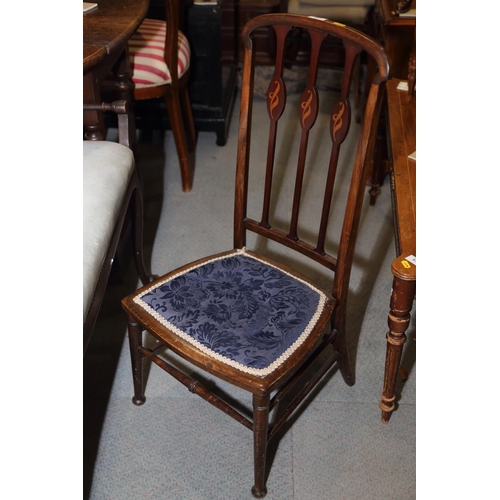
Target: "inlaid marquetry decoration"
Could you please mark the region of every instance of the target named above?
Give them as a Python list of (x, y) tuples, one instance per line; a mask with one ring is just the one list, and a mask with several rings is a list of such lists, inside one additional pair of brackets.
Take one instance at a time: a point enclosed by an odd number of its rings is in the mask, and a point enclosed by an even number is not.
[(345, 99), (337, 102), (333, 109), (331, 117), (330, 126), (332, 141), (338, 144), (341, 144), (347, 136), (349, 130), (351, 115), (349, 100)]
[(308, 86), (302, 95), (300, 106), (300, 122), (303, 129), (308, 130), (313, 126), (317, 117), (318, 109), (318, 97), (317, 93), (316, 88), (312, 86)]
[(279, 119), (284, 109), (286, 100), (285, 87), (282, 77), (276, 78), (276, 77), (271, 80), (267, 93), (267, 106), (268, 112), (270, 119), (274, 121)]

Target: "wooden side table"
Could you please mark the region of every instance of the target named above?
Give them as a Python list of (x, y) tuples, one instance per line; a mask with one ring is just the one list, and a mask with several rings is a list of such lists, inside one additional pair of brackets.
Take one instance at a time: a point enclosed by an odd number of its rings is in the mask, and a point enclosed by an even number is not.
[(397, 258), (393, 262), (391, 268), (394, 277), (388, 318), (389, 330), (387, 334), (387, 348), (383, 392), (381, 398), (382, 422), (387, 423), (395, 407), (395, 389), (402, 351), (406, 340), (405, 334), (410, 322), (410, 315), (415, 297), (416, 281), (416, 161), (408, 157), (416, 151), (416, 96), (409, 97), (409, 92), (397, 88), (401, 80), (393, 79), (387, 83), (387, 108), (388, 112), (387, 135), (391, 181)]
[[(131, 87), (128, 71), (128, 58), (126, 52), (126, 42), (141, 24), (146, 15), (149, 2), (145, 0), (99, 0), (97, 8), (83, 14), (83, 104), (97, 104), (101, 103), (100, 92), (100, 84), (114, 66), (120, 92), (118, 99), (128, 100), (128, 93)], [(104, 136), (104, 118), (101, 111), (84, 111), (83, 118), (86, 139), (95, 140), (102, 140)], [(133, 120), (129, 119), (129, 123), (133, 124)]]
[[(410, 7), (416, 10), (416, 0), (403, 2), (402, 0), (376, 0), (374, 11), (374, 36), (385, 48), (390, 60), (391, 77), (401, 79), (415, 83), (415, 64), (416, 52), (415, 48), (416, 36), (416, 17), (410, 17), (405, 13), (398, 13), (402, 4), (406, 4), (406, 10)], [(377, 196), (380, 192), (380, 187), (387, 173), (384, 162), (386, 154), (385, 139), (386, 125), (384, 121), (384, 113), (382, 113), (377, 134), (377, 142), (375, 158), (373, 164), (370, 182), (370, 204), (375, 205)], [(373, 62), (369, 59), (367, 83), (371, 79), (374, 70)]]

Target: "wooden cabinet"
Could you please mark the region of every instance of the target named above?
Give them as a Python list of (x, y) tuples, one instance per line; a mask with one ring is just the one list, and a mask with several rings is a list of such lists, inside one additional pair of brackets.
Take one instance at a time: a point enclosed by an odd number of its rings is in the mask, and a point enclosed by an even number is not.
[[(406, 80), (408, 79), (409, 65), (410, 57), (415, 48), (416, 18), (399, 15), (396, 11), (398, 0), (377, 0), (375, 6), (374, 17), (375, 37), (380, 41), (387, 51), (391, 64), (391, 75), (395, 78)], [(413, 0), (412, 7), (416, 10), (416, 0)]]
[(183, 31), (189, 41), (192, 55), (191, 60), (189, 90), (195, 124), (197, 131), (215, 131), (217, 138), (216, 143), (221, 146), (225, 145), (236, 92), (236, 66), (222, 57), (221, 10), (220, 1), (196, 0), (185, 9), (184, 27)]
[[(243, 46), (241, 40), (241, 33), (244, 25), (252, 18), (262, 14), (275, 13), (280, 13), (280, 0), (222, 0), (221, 7), (222, 63), (243, 63)], [(275, 35), (271, 28), (263, 28), (255, 33), (256, 60), (256, 64), (264, 65), (271, 64), (274, 56), (275, 48)]]
[[(180, 10), (181, 14), (180, 25), (190, 44), (191, 52), (189, 91), (196, 131), (214, 131), (216, 135), (216, 143), (221, 146), (226, 144), (231, 115), (236, 95), (236, 68), (231, 60), (222, 58), (221, 0), (179, 0), (184, 7)], [(170, 127), (164, 101), (153, 100), (135, 103), (136, 122), (139, 128), (147, 124), (150, 128)], [(151, 0), (147, 17), (157, 19), (165, 19), (164, 0)]]

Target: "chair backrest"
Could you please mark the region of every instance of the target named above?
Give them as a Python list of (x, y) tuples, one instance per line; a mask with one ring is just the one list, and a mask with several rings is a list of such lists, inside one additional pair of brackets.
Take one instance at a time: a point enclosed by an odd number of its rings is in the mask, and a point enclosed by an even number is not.
[[(330, 21), (290, 14), (267, 14), (251, 19), (243, 29), (242, 36), (245, 49), (242, 82), (237, 165), (234, 232), (234, 248), (245, 247), (247, 231), (252, 231), (297, 251), (335, 272), (333, 281), (332, 294), (337, 301), (345, 301), (349, 281), (369, 166), (373, 156), (376, 130), (386, 81), (389, 77), (389, 63), (384, 49), (375, 41), (359, 31)], [(295, 26), (307, 30), (311, 38), (311, 55), (308, 82), (299, 102), (298, 119), (300, 130), (300, 144), (297, 157), (294, 194), (288, 230), (279, 229), (270, 225), (270, 211), (278, 125), (287, 101), (286, 86), (284, 76), (284, 57), (287, 33)], [(316, 87), (319, 54), (322, 42), (327, 37), (336, 37), (341, 40), (345, 49), (345, 62), (340, 95), (330, 114), (330, 130), (323, 130), (331, 138), (331, 157), (324, 170), (324, 193), (317, 193), (317, 197), (324, 196), (318, 219), (318, 230), (312, 241), (303, 241), (298, 235), (298, 222), (310, 131), (315, 123), (319, 107), (319, 94)], [(270, 81), (266, 97), (269, 122), (269, 131), (261, 221), (247, 217), (247, 211), (253, 93), (255, 66), (253, 36), (254, 31), (263, 26), (272, 26), (276, 34), (276, 61), (274, 75)], [(366, 51), (375, 61), (376, 71), (368, 92), (361, 132), (353, 165), (350, 171), (351, 179), (336, 256), (324, 251), (340, 149), (350, 129), (351, 115), (349, 97), (355, 62), (362, 51)], [(314, 165), (314, 175), (319, 175), (319, 165)], [(293, 167), (293, 162), (287, 164)]]

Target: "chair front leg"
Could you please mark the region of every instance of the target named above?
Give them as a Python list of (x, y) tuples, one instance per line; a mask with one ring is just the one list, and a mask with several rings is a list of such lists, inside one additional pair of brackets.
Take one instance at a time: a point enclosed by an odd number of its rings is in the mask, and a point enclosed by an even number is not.
[(138, 349), (142, 346), (142, 326), (129, 315), (128, 332), (131, 358), (133, 375), (134, 392), (134, 396), (131, 401), (136, 405), (142, 405), (146, 400), (143, 389), (143, 371), (142, 362), (143, 356)]
[(263, 498), (267, 493), (267, 489), (265, 485), (265, 475), (266, 457), (268, 438), (268, 427), (270, 395), (262, 396), (254, 395), (253, 398), (254, 454), (254, 471), (255, 483), (251, 490), (253, 496), (257, 498)]

